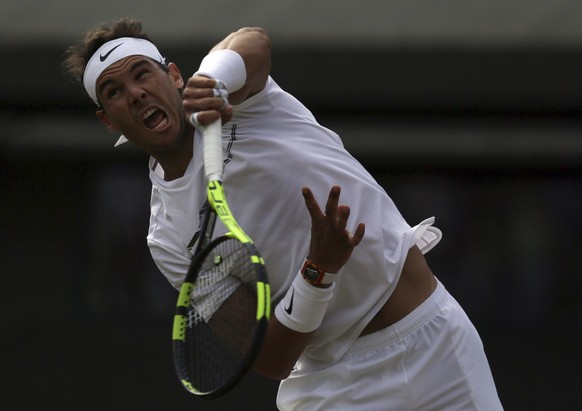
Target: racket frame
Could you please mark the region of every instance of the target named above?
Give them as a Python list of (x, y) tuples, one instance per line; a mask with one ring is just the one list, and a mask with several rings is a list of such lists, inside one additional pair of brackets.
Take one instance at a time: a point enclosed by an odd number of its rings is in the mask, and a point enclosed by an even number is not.
[[(207, 398), (216, 398), (231, 390), (242, 377), (248, 372), (260, 350), (263, 341), (271, 311), (271, 294), (263, 259), (259, 254), (251, 239), (240, 226), (232, 214), (227, 202), (222, 182), (223, 160), (221, 134), (221, 120), (204, 127), (204, 164), (207, 181), (207, 207), (202, 220), (199, 239), (185, 280), (181, 286), (174, 316), (172, 336), (173, 341), (174, 361), (176, 372), (184, 388), (190, 393)], [(224, 385), (211, 392), (203, 392), (194, 387), (183, 364), (183, 350), (186, 343), (186, 334), (187, 314), (191, 303), (190, 296), (194, 288), (203, 261), (213, 248), (228, 238), (233, 238), (241, 242), (245, 247), (250, 248), (252, 262), (259, 265), (256, 270), (258, 274), (257, 289), (257, 326), (251, 349), (238, 369)], [(229, 232), (211, 241), (217, 215)]]

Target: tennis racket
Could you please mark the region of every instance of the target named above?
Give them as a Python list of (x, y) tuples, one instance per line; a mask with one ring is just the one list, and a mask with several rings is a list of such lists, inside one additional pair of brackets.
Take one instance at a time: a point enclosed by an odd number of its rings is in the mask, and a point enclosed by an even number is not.
[[(192, 394), (213, 398), (225, 394), (247, 373), (259, 351), (265, 334), (271, 309), (270, 289), (264, 263), (252, 241), (235, 220), (228, 206), (222, 183), (223, 159), (221, 136), (221, 122), (220, 120), (203, 128), (204, 164), (207, 181), (207, 209), (202, 220), (200, 235), (190, 267), (179, 294), (173, 322), (173, 351), (175, 368), (182, 385)], [(211, 239), (217, 214), (228, 230), (227, 234)]]

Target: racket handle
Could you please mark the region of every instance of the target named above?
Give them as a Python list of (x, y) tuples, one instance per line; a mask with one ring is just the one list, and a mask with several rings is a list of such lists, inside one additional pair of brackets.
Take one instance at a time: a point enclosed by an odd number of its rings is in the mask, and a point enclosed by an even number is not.
[(208, 181), (222, 181), (223, 163), (222, 140), (222, 128), (221, 119), (220, 119), (204, 127), (203, 132), (203, 143), (205, 175)]

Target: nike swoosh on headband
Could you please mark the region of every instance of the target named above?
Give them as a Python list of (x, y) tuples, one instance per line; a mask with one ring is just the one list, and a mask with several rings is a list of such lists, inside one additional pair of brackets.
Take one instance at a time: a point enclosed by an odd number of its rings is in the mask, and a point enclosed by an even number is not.
[(114, 47), (110, 50), (104, 55), (101, 55), (100, 53), (100, 61), (103, 62), (107, 59), (110, 54), (117, 48), (123, 44), (125, 43), (121, 43)]

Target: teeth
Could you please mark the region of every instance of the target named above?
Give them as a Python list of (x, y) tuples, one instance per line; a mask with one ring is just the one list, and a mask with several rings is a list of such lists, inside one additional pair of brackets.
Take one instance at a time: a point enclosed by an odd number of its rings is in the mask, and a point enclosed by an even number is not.
[(169, 120), (165, 119), (161, 121), (159, 125), (155, 128), (156, 130), (161, 128), (165, 127), (168, 121)]
[(148, 118), (150, 116), (155, 112), (158, 110), (154, 108), (152, 108), (145, 113), (144, 114), (142, 119), (144, 120)]

